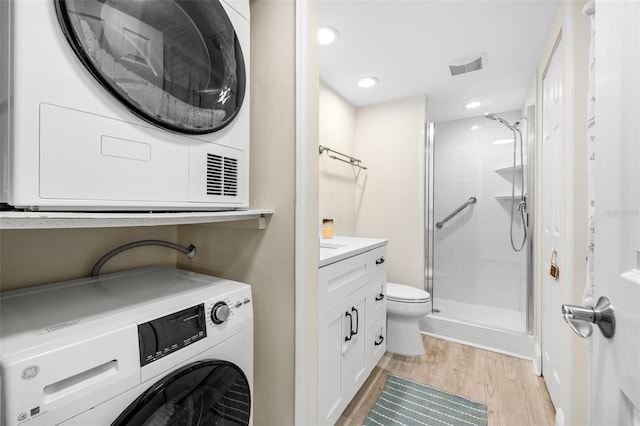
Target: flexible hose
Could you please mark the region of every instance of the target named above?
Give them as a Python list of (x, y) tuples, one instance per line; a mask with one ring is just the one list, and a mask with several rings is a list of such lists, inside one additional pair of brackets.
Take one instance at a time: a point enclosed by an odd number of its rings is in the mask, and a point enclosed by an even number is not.
[[(523, 148), (523, 139), (520, 131), (515, 125), (510, 127), (513, 133), (514, 142), (513, 157), (513, 163), (514, 177), (512, 180), (512, 195), (510, 227), (510, 239), (511, 245), (514, 251), (519, 252), (524, 248), (527, 236), (525, 213), (526, 207), (526, 200), (524, 194), (524, 171)], [(515, 176), (517, 152), (517, 133), (520, 137), (520, 154), (521, 174), (521, 188), (520, 201), (518, 205), (518, 209), (521, 214), (523, 233), (522, 243), (518, 248), (514, 242), (513, 227), (515, 204)]]
[(127, 250), (138, 247), (153, 245), (161, 246), (174, 249), (183, 253), (186, 254), (189, 259), (194, 259), (196, 252), (196, 247), (192, 244), (186, 247), (173, 243), (161, 240), (141, 240), (125, 244), (110, 251), (97, 261), (93, 267), (90, 276), (97, 276), (105, 263), (115, 256)]

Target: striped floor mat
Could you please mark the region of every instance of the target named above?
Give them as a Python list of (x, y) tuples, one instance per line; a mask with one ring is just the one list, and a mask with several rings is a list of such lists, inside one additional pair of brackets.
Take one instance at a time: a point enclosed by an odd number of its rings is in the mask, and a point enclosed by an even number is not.
[(368, 414), (364, 424), (368, 426), (377, 425), (389, 426), (394, 425), (433, 425), (452, 425), (459, 426), (478, 425), (487, 426), (487, 408), (485, 404), (475, 402), (463, 397), (436, 390), (425, 385), (395, 376), (389, 375), (381, 394)]

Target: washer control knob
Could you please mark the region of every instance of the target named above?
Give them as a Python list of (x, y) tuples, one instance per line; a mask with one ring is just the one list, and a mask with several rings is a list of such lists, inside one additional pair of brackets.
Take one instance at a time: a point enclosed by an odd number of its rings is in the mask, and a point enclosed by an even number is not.
[(222, 301), (218, 301), (220, 302), (215, 303), (212, 309), (211, 314), (211, 318), (214, 324), (220, 324), (226, 321), (230, 314), (230, 309), (228, 305)]

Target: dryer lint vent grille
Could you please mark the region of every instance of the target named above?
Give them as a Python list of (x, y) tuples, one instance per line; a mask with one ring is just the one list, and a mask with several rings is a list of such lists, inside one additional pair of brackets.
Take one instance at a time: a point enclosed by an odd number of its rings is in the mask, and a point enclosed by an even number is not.
[(229, 196), (236, 197), (238, 193), (238, 159), (211, 154), (207, 154), (207, 195)]
[(449, 65), (450, 71), (453, 77), (454, 76), (474, 71), (480, 70), (484, 68), (484, 63), (482, 56), (470, 62), (460, 65)]

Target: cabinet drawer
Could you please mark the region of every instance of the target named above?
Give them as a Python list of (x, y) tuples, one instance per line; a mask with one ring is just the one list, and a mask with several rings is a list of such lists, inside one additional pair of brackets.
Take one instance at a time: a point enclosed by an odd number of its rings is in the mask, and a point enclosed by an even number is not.
[(386, 275), (386, 247), (380, 247), (373, 250), (365, 252), (350, 258), (328, 265), (319, 269), (319, 304), (320, 310), (329, 306), (366, 284), (379, 275)]
[(376, 366), (386, 351), (386, 316), (383, 316), (371, 325), (368, 331), (366, 352), (367, 358), (367, 366), (370, 372)]
[(386, 299), (386, 274), (377, 276), (373, 279), (370, 285), (370, 292), (368, 300), (367, 313), (371, 323), (378, 320), (382, 315), (386, 314), (386, 308), (387, 304)]

